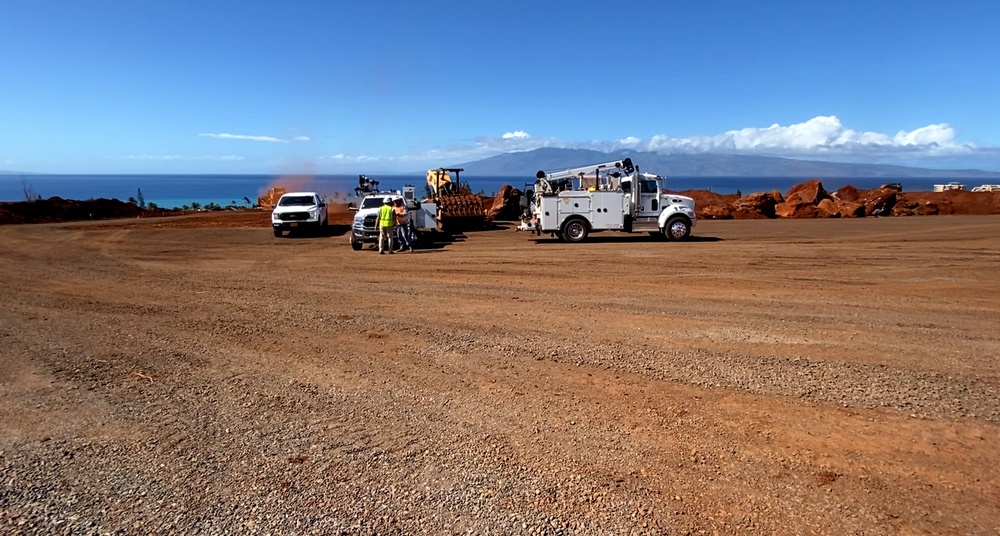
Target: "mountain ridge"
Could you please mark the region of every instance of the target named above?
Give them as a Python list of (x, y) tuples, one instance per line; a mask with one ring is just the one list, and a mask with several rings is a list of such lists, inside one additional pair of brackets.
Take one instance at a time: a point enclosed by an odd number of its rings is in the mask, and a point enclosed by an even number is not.
[(612, 153), (583, 149), (541, 148), (530, 151), (508, 153), (455, 165), (470, 175), (487, 176), (519, 175), (533, 177), (538, 170), (552, 171), (617, 160), (628, 157), (642, 170), (666, 176), (691, 177), (793, 177), (878, 178), (1000, 178), (1000, 172), (973, 169), (945, 170), (884, 164), (845, 163), (811, 160), (800, 160), (769, 156), (733, 155), (711, 153), (695, 154), (665, 154), (628, 150)]

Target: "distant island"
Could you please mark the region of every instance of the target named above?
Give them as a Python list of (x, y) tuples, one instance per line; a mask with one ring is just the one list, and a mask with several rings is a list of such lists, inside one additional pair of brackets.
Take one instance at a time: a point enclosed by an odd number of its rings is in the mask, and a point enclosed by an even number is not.
[(715, 154), (666, 154), (626, 150), (610, 153), (581, 149), (541, 148), (530, 151), (507, 153), (479, 160), (457, 164), (470, 176), (533, 176), (539, 170), (555, 170), (630, 157), (643, 171), (677, 177), (792, 177), (883, 178), (995, 179), (1000, 177), (1000, 172), (979, 170), (943, 170), (891, 165), (842, 163), (759, 156)]

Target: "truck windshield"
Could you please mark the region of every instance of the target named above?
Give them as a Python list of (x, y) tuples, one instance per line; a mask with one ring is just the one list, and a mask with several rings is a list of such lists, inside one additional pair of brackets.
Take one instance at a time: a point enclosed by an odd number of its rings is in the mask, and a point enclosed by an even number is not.
[(367, 209), (381, 207), (384, 203), (385, 198), (377, 197), (369, 197), (362, 201), (361, 209)]
[(311, 196), (287, 196), (281, 198), (278, 204), (280, 206), (311, 206), (316, 204), (315, 199)]

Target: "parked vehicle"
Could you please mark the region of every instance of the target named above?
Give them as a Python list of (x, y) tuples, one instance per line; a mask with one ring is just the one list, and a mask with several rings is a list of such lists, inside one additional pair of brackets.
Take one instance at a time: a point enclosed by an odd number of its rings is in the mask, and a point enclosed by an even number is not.
[(970, 190), (973, 192), (1000, 192), (1000, 184), (985, 184), (978, 186), (974, 187)]
[(349, 238), (352, 249), (356, 251), (363, 249), (365, 243), (377, 243), (378, 237), (378, 228), (377, 224), (379, 208), (387, 202), (393, 203), (398, 199), (402, 199), (409, 212), (411, 229), (415, 238), (419, 238), (424, 233), (432, 232), (437, 229), (438, 223), (436, 219), (437, 208), (433, 202), (417, 202), (415, 195), (415, 187), (407, 185), (401, 190), (369, 191), (362, 197), (357, 206), (351, 206), (350, 210), (356, 210)]
[(583, 242), (591, 233), (603, 231), (643, 232), (673, 240), (683, 240), (689, 237), (696, 222), (695, 206), (693, 198), (662, 192), (662, 177), (641, 172), (628, 157), (622, 160), (552, 172), (538, 171), (531, 206), (531, 227), (537, 233), (550, 233), (567, 242)]
[(950, 182), (946, 184), (934, 184), (934, 192), (940, 192), (956, 190), (966, 190), (966, 185), (956, 182)]
[(293, 192), (283, 194), (278, 200), (273, 209), (271, 217), (274, 236), (281, 237), (283, 232), (304, 229), (320, 231), (326, 227), (328, 222), (328, 210), (325, 202), (317, 192)]

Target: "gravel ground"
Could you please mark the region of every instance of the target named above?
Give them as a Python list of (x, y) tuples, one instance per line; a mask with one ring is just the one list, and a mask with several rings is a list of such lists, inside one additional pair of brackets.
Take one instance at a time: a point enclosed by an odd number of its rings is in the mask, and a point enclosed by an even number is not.
[(273, 240), (267, 229), (224, 220), (1, 227), (0, 378), (0, 532), (31, 534), (996, 534), (1000, 529), (1000, 377), (996, 265), (1000, 258), (1000, 216), (854, 220), (701, 222), (693, 242), (673, 244), (629, 236), (598, 235), (588, 244), (564, 244), (503, 229), (474, 233), (403, 256), (351, 251), (343, 235)]

